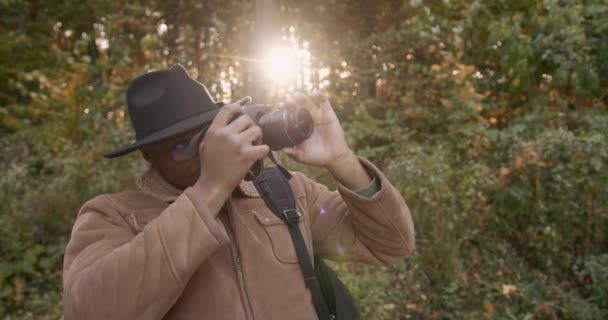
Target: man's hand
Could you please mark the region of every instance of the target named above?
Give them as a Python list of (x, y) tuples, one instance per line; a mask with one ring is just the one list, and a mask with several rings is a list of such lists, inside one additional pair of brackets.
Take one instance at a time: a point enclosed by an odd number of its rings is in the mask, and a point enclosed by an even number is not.
[(264, 158), (269, 152), (269, 147), (265, 145), (254, 145), (253, 142), (261, 140), (262, 134), (261, 128), (253, 123), (249, 116), (240, 116), (233, 121), (230, 121), (242, 111), (242, 107), (238, 104), (224, 105), (212, 123), (199, 147), (200, 175), (194, 186), (202, 191), (201, 196), (205, 197), (208, 208), (213, 212), (219, 212), (223, 204), (244, 177), (255, 161)]
[(321, 91), (316, 91), (309, 96), (300, 92), (296, 93), (292, 98), (288, 98), (285, 102), (285, 107), (290, 108), (303, 108), (309, 112), (312, 118), (314, 125), (313, 134), (301, 144), (294, 147), (284, 148), (283, 151), (295, 160), (303, 164), (324, 167), (330, 165), (338, 159), (351, 152), (346, 142), (343, 130), (333, 109), (326, 96)]
[(298, 162), (304, 164), (323, 167), (329, 170), (332, 175), (348, 188), (354, 189), (366, 186), (371, 180), (369, 176), (347, 144), (343, 129), (327, 97), (321, 91), (315, 91), (309, 96), (300, 92), (296, 93), (293, 98), (286, 99), (285, 108), (304, 108), (309, 112), (313, 120), (314, 126), (313, 135), (299, 145), (282, 149), (285, 153)]

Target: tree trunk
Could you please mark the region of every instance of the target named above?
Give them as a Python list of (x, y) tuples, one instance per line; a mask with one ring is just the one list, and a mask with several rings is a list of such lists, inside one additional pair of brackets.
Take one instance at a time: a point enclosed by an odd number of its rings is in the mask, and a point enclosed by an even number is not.
[(276, 20), (276, 13), (273, 0), (256, 0), (255, 5), (255, 33), (254, 42), (252, 45), (254, 57), (256, 61), (252, 63), (253, 67), (249, 69), (250, 73), (248, 76), (249, 83), (248, 88), (248, 92), (252, 97), (254, 101), (263, 101), (265, 98), (265, 92), (266, 88), (264, 78), (264, 66), (261, 62), (265, 53), (264, 51), (276, 43), (276, 36), (278, 27), (272, 23)]

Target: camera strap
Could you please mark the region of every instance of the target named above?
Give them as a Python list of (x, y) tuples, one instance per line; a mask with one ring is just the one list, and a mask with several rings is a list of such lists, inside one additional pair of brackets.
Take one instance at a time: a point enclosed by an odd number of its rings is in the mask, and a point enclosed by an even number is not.
[(253, 181), (256, 188), (264, 200), (266, 204), (273, 212), (277, 216), (284, 221), (288, 228), (303, 275), (306, 286), (310, 289), (314, 305), (317, 315), (320, 320), (326, 320), (335, 319), (335, 316), (330, 314), (328, 307), (323, 294), (301, 232), (299, 227), (299, 223), (301, 214), (297, 211), (295, 199), (289, 181), (291, 174), (281, 166), (277, 164), (271, 152), (269, 156), (276, 166), (263, 169)]

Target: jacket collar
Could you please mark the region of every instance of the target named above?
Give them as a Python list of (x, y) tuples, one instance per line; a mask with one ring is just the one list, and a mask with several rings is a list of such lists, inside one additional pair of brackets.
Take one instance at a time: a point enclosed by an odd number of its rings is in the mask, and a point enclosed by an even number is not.
[[(146, 172), (135, 181), (136, 187), (142, 192), (164, 202), (171, 203), (175, 201), (177, 197), (184, 191), (173, 186), (166, 181), (158, 171), (151, 167)], [(251, 198), (256, 198), (260, 196), (257, 190), (251, 181), (242, 181), (239, 185), (238, 189), (243, 196)]]
[(184, 191), (177, 188), (168, 183), (161, 175), (159, 172), (152, 167), (150, 167), (146, 172), (135, 181), (135, 184), (140, 191), (149, 195), (164, 202), (171, 203)]

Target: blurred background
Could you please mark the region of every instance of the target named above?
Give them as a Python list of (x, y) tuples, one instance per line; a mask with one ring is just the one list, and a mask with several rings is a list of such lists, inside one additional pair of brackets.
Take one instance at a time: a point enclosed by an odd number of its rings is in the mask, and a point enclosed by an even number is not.
[[(608, 1), (508, 0), (374, 0), (247, 0), (48, 1), (0, 0), (0, 319), (62, 319), (62, 257), (77, 210), (88, 199), (100, 193), (120, 191), (146, 169), (138, 153), (115, 160), (102, 159), (101, 153), (132, 141), (124, 96), (129, 81), (139, 74), (181, 63), (220, 101), (232, 101), (249, 94), (255, 102), (275, 104), (296, 90), (321, 89), (329, 95), (354, 151), (376, 163), (403, 194), (413, 214), (417, 229), (417, 250), (414, 256), (390, 268), (344, 263), (334, 265), (353, 292), (366, 319), (608, 319)], [(330, 182), (325, 172), (299, 167), (283, 158), (289, 168), (302, 170), (322, 182)]]

